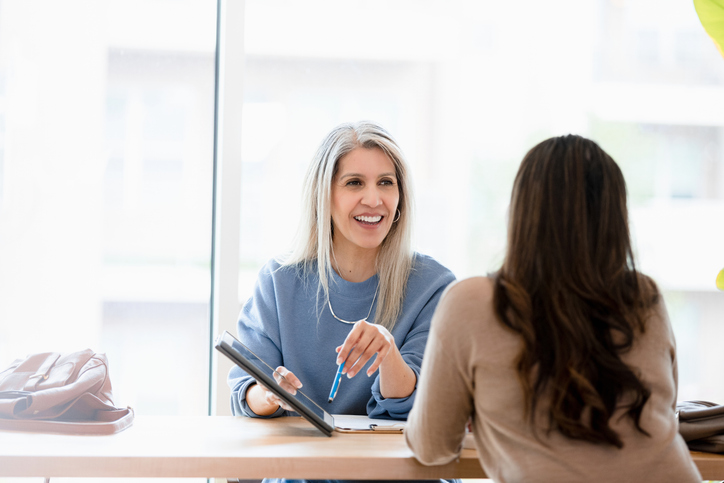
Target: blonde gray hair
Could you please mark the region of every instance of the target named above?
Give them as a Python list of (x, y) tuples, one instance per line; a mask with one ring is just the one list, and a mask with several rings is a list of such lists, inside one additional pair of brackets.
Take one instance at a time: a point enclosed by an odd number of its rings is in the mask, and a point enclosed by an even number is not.
[(346, 123), (338, 126), (329, 133), (316, 152), (306, 174), (303, 192), (302, 213), (297, 237), (291, 252), (282, 262), (283, 266), (302, 266), (306, 273), (313, 271), (315, 261), (319, 280), (318, 295), (323, 294), (325, 305), (329, 299), (329, 282), (332, 270), (333, 248), (333, 229), (331, 213), (331, 190), (340, 159), (356, 148), (374, 149), (379, 148), (387, 155), (394, 165), (399, 189), (399, 219), (393, 223), (378, 252), (376, 266), (379, 282), (375, 322), (391, 330), (400, 314), (405, 294), (405, 290), (413, 261), (411, 245), (411, 231), (413, 201), (407, 164), (403, 154), (396, 142), (388, 132), (374, 122), (362, 121), (355, 123)]

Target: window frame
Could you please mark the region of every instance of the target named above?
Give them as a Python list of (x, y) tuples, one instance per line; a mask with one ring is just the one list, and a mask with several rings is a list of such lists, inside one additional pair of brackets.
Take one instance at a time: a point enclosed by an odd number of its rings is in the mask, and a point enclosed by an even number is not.
[(225, 330), (235, 333), (235, 322), (239, 313), (238, 278), (240, 247), (241, 194), (241, 128), (243, 97), (244, 52), (244, 22), (245, 0), (217, 0), (216, 90), (215, 94), (212, 229), (209, 358), (209, 415), (231, 415), (230, 392), (225, 379), (232, 363), (219, 355), (214, 349), (215, 336)]

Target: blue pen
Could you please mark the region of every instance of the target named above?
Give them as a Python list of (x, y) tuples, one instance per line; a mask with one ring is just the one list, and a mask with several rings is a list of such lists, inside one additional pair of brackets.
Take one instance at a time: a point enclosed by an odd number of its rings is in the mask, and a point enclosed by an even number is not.
[(340, 382), (342, 376), (342, 372), (346, 361), (343, 361), (343, 363), (339, 365), (329, 397), (328, 402), (331, 403), (336, 395)]

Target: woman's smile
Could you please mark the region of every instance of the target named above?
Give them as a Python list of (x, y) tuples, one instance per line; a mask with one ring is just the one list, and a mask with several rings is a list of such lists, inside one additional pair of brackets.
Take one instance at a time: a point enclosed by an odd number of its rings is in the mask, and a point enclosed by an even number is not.
[(359, 215), (354, 217), (354, 219), (359, 222), (362, 226), (375, 227), (379, 225), (381, 221), (384, 217), (381, 215)]

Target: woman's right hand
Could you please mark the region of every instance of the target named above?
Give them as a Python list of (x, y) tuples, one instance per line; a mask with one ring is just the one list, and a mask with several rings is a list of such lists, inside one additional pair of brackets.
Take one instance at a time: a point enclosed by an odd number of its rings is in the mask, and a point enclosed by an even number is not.
[[(285, 410), (290, 411), (295, 411), (291, 407), (264, 386), (257, 382), (248, 389), (247, 394), (247, 403), (252, 411), (259, 416), (267, 416), (273, 414), (280, 407)], [(302, 387), (301, 381), (290, 371), (282, 366), (278, 366), (274, 373), (274, 379), (283, 389), (293, 395), (296, 395), (298, 389)]]

